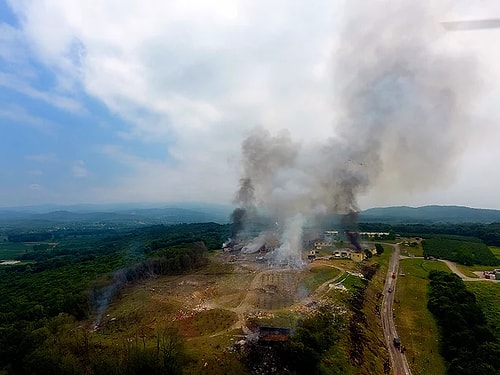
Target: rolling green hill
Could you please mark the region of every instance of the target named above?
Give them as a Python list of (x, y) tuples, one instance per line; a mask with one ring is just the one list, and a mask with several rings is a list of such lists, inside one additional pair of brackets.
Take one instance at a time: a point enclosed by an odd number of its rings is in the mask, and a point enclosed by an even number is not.
[(430, 205), (432, 206), (414, 207), (403, 206), (397, 207), (389, 207), (373, 208), (365, 210), (360, 213), (359, 220), (365, 222), (405, 223), (421, 223), (425, 224), (438, 223), (483, 223), (500, 222), (500, 210), (471, 208), (462, 206), (446, 206)]

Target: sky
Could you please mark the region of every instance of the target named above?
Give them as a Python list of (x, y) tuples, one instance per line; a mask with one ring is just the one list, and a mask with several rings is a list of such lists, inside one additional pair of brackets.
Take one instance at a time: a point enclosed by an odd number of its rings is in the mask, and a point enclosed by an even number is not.
[[(142, 202), (203, 202), (233, 204), (242, 174), (242, 142), (259, 127), (277, 135), (285, 129), (292, 139), (311, 144), (338, 137), (343, 110), (338, 88), (346, 79), (338, 73), (360, 60), (378, 59), (359, 39), (351, 47), (350, 60), (344, 57), (347, 19), (352, 29), (369, 30), (403, 20), (411, 27), (413, 9), (399, 6), (393, 13), (391, 5), (403, 2), (379, 0), (367, 10), (364, 1), (298, 0), (259, 1), (217, 0), (147, 0), (0, 0), (0, 206), (55, 204)], [(448, 204), (500, 209), (500, 171), (500, 130), (498, 105), (500, 96), (500, 29), (446, 32), (443, 28), (435, 47), (455, 52), (470, 63), (456, 66), (450, 58), (450, 69), (470, 78), (471, 93), (457, 107), (461, 120), (448, 142), (457, 142), (452, 162), (446, 165), (446, 179), (430, 170), (409, 167), (403, 176), (395, 164), (408, 160), (404, 152), (383, 157), (382, 171), (358, 197), (360, 208), (395, 205)], [(500, 3), (494, 0), (469, 2), (462, 0), (436, 6), (437, 1), (423, 1), (435, 27), (442, 21), (500, 18)], [(415, 156), (427, 146), (424, 138), (406, 151)], [(390, 46), (391, 34), (370, 32), (371, 38), (387, 38)], [(449, 137), (437, 127), (428, 137)], [(437, 183), (414, 184), (420, 178)], [(398, 142), (389, 136), (386, 142)]]

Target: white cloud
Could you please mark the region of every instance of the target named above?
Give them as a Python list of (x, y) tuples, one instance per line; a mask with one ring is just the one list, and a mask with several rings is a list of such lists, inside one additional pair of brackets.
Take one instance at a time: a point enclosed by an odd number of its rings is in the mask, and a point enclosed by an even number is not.
[(80, 103), (74, 99), (66, 96), (60, 95), (45, 91), (35, 89), (27, 83), (20, 80), (11, 74), (1, 73), (0, 71), (0, 85), (16, 91), (34, 99), (43, 101), (51, 105), (70, 112), (82, 112), (83, 109)]
[[(262, 126), (273, 131), (288, 127), (293, 137), (304, 140), (320, 140), (333, 135), (335, 112), (333, 97), (334, 82), (331, 69), (336, 43), (337, 24), (342, 18), (342, 3), (323, 0), (304, 2), (283, 0), (273, 1), (201, 1), (156, 1), (140, 2), (133, 0), (86, 1), (72, 0), (23, 0), (10, 2), (22, 21), (23, 35), (9, 28), (9, 40), (25, 39), (36, 53), (37, 58), (57, 73), (59, 93), (51, 96), (0, 75), (0, 83), (56, 106), (75, 111), (80, 109), (75, 100), (66, 98), (66, 93), (80, 87), (130, 124), (130, 128), (117, 130), (117, 138), (169, 145), (168, 153), (176, 160), (167, 162), (141, 158), (117, 148), (107, 149), (106, 154), (128, 166), (134, 175), (121, 178), (117, 187), (99, 189), (100, 194), (131, 201), (137, 193), (147, 199), (212, 199), (230, 201), (237, 182), (240, 143), (253, 126)], [(491, 61), (499, 57), (491, 43), (499, 33), (494, 31), (491, 37), (456, 34), (445, 37), (456, 48), (473, 48), (473, 53), (487, 60), (481, 61), (493, 82), (500, 82), (500, 72)], [(25, 113), (2, 109), (0, 117), (23, 117), (26, 122), (39, 126), (46, 126)], [(88, 173), (82, 160), (73, 165), (74, 176), (85, 177)], [(489, 125), (488, 129), (495, 137), (499, 133)], [(362, 55), (364, 46), (353, 46)], [(444, 19), (461, 13), (442, 14)]]
[[(5, 105), (4, 107), (0, 107), (0, 118), (4, 118), (10, 121), (14, 121), (23, 125), (29, 126), (44, 134), (50, 135), (54, 135), (57, 128), (57, 125), (53, 123), (49, 120), (43, 119), (34, 115), (30, 113), (23, 107), (16, 105)], [(7, 125), (1, 125), (4, 126), (9, 126)]]
[(73, 163), (72, 168), (72, 172), (74, 177), (79, 178), (83, 178), (88, 177), (89, 173), (83, 160), (78, 160)]
[[(59, 69), (59, 73), (80, 81), (88, 91), (135, 125), (134, 135), (145, 137), (165, 137), (172, 129), (177, 138), (189, 137), (203, 127), (211, 129), (217, 137), (217, 124), (224, 119), (234, 120), (234, 114), (245, 110), (247, 118), (239, 118), (234, 125), (247, 128), (259, 124), (274, 128), (291, 127), (303, 129), (302, 119), (311, 121), (309, 126), (319, 130), (329, 125), (330, 116), (322, 116), (330, 107), (326, 94), (329, 84), (328, 77), (318, 73), (318, 66), (328, 66), (331, 55), (325, 47), (331, 38), (333, 9), (329, 2), (323, 1), (316, 4), (324, 9), (320, 12), (313, 12), (288, 2), (234, 2), (220, 1), (207, 3), (203, 1), (175, 2), (155, 1), (146, 6), (133, 1), (110, 2), (50, 1), (25, 1), (15, 7), (23, 15), (25, 31), (43, 60)], [(145, 122), (140, 120), (145, 114), (157, 116), (162, 122)], [(84, 50), (81, 59), (74, 56), (75, 42)], [(292, 102), (304, 104), (291, 106)]]

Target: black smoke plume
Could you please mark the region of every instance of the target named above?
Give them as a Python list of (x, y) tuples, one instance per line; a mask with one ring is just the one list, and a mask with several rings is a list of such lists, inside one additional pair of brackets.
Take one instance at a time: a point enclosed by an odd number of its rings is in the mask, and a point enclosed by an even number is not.
[(230, 236), (231, 239), (236, 239), (238, 235), (238, 234), (244, 227), (246, 219), (246, 213), (247, 213), (246, 209), (242, 208), (236, 208), (232, 213), (230, 219), (231, 219)]
[(341, 221), (341, 225), (343, 228), (344, 232), (349, 240), (352, 246), (358, 251), (362, 250), (360, 243), (360, 238), (358, 229), (357, 225), (358, 219), (358, 211), (353, 210), (346, 214), (342, 216)]

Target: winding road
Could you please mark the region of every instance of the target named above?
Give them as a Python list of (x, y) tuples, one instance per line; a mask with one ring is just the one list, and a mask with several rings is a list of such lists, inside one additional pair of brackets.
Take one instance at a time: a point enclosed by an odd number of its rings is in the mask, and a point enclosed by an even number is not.
[[(491, 279), (487, 279), (483, 277), (475, 278), (468, 277), (461, 272), (457, 267), (455, 263), (447, 260), (440, 259), (440, 261), (444, 262), (448, 267), (451, 271), (461, 278), (463, 281), (472, 282), (483, 281), (496, 283), (494, 282), (500, 282), (500, 280)], [(490, 268), (486, 266), (485, 266), (485, 268)]]

